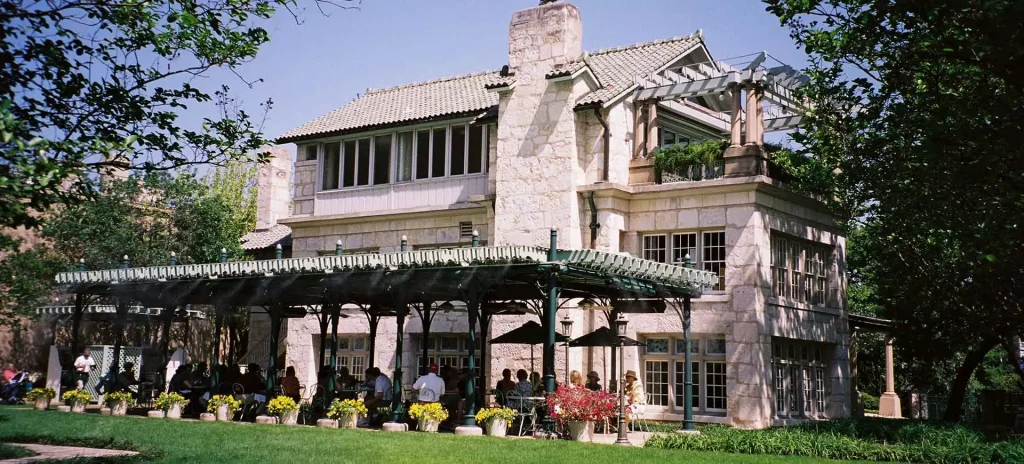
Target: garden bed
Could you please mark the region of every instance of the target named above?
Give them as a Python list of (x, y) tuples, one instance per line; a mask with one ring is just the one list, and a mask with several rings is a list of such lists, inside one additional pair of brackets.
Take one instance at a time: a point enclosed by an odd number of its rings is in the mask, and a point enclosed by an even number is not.
[(696, 436), (664, 434), (653, 437), (646, 443), (646, 447), (694, 451), (771, 455), (805, 456), (829, 459), (934, 463), (1024, 463), (1024, 439), (1000, 441), (987, 438), (981, 431), (965, 426), (919, 421), (864, 418), (860, 419), (848, 419), (758, 430), (740, 430), (718, 425), (700, 426), (701, 434)]

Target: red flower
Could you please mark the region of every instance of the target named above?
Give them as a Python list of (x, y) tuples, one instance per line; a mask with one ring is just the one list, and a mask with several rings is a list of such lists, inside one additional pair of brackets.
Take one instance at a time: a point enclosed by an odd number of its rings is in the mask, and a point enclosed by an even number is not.
[(592, 391), (588, 389), (565, 385), (562, 385), (546, 399), (552, 418), (560, 422), (577, 421), (602, 421), (614, 415), (616, 408), (616, 397), (610, 393), (598, 391)]

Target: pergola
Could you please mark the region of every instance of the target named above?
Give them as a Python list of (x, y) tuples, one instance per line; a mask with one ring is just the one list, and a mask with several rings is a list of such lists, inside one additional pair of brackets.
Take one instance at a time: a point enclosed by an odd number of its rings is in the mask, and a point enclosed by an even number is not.
[[(478, 324), (485, 329), (490, 316), (523, 306), (522, 301), (544, 301), (542, 319), (547, 335), (542, 357), (546, 392), (553, 391), (555, 383), (554, 363), (556, 315), (560, 300), (604, 300), (625, 312), (646, 307), (664, 307), (667, 300), (680, 312), (684, 322), (684, 335), (688, 341), (690, 299), (700, 297), (702, 290), (718, 281), (714, 273), (595, 250), (557, 250), (557, 234), (552, 230), (550, 248), (516, 246), (478, 247), (455, 249), (407, 251), (407, 242), (403, 239), (400, 253), (343, 255), (339, 245), (335, 256), (267, 260), (183, 265), (70, 272), (57, 275), (57, 283), (66, 287), (69, 294), (102, 296), (116, 302), (117, 314), (124, 317), (133, 303), (170, 310), (189, 304), (211, 305), (216, 309), (219, 334), (220, 315), (233, 308), (265, 307), (271, 324), (268, 391), (274, 390), (279, 331), (284, 318), (306, 316), (308, 306), (319, 305), (328, 312), (335, 337), (342, 306), (356, 305), (372, 320), (388, 316), (396, 316), (397, 338), (393, 385), (392, 419), (399, 422), (401, 413), (403, 335), (405, 318), (414, 311), (424, 318), (424, 330), (429, 330), (430, 313), (454, 301), (463, 303), (468, 316), (469, 371), (474, 372)], [(472, 382), (467, 382), (465, 416), (467, 425), (475, 424), (476, 398)], [(336, 343), (332, 343), (331, 368), (335, 367)], [(333, 391), (333, 375), (329, 378), (328, 391)], [(220, 364), (220, 352), (215, 349), (215, 362)], [(692, 428), (692, 412), (686, 414)]]

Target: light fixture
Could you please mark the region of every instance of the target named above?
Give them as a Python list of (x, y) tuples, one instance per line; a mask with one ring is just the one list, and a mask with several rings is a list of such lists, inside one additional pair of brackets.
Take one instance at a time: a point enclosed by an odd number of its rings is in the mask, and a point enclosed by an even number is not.
[(565, 384), (568, 385), (570, 380), (569, 377), (569, 340), (573, 323), (573, 321), (567, 313), (560, 322), (562, 328), (563, 334), (567, 339), (565, 343)]
[[(624, 375), (620, 381), (618, 390), (619, 396), (619, 410), (618, 433), (617, 438), (615, 443), (629, 446), (630, 444), (627, 434), (625, 416), (625, 381)], [(619, 364), (621, 372), (625, 372), (624, 355), (624, 342), (626, 335), (628, 320), (625, 315), (620, 313), (613, 322), (615, 326), (615, 331), (618, 337)]]

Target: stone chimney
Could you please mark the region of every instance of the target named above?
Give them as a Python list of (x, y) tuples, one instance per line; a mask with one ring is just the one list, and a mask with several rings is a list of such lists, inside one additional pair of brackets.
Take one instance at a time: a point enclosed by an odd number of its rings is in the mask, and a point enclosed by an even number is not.
[(291, 153), (283, 146), (271, 146), (267, 150), (270, 156), (268, 162), (260, 167), (258, 178), (256, 230), (264, 230), (276, 225), (278, 220), (290, 216), (290, 184), (292, 168)]
[(582, 173), (578, 166), (574, 104), (582, 89), (577, 90), (571, 80), (550, 81), (544, 76), (553, 69), (579, 58), (582, 53), (582, 25), (578, 9), (570, 3), (545, 1), (538, 6), (514, 13), (510, 23), (509, 46), (509, 72), (515, 79), (514, 89), (499, 94), (499, 116), (496, 164), (494, 168), (495, 184), (495, 223), (493, 245), (548, 246), (550, 227), (559, 231), (559, 247), (576, 248), (581, 246), (578, 197), (576, 187), (582, 180)]

